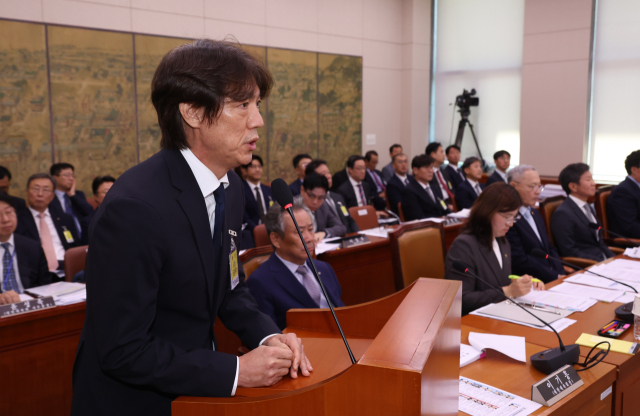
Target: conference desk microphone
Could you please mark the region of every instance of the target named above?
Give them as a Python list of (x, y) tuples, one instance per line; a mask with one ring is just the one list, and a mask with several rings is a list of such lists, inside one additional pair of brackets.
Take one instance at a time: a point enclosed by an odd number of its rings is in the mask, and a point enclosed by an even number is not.
[(313, 274), (318, 282), (336, 323), (338, 329), (343, 340), (352, 363), (353, 364), (357, 363), (352, 352), (337, 317), (329, 296), (323, 283), (320, 278), (307, 246), (305, 242), (300, 229), (295, 218), (292, 208), (293, 204), (293, 196), (291, 190), (285, 181), (280, 178), (278, 178), (271, 182), (271, 188), (274, 198), (278, 204), (286, 210), (290, 215), (292, 219), (310, 262)]
[(468, 274), (476, 278), (484, 283), (497, 292), (506, 299), (516, 305), (551, 329), (558, 338), (559, 347), (549, 349), (535, 354), (530, 357), (531, 364), (537, 369), (545, 374), (549, 374), (567, 365), (579, 364), (580, 348), (578, 344), (572, 344), (565, 347), (558, 332), (548, 323), (525, 308), (517, 302), (507, 297), (502, 288), (498, 289), (471, 271), (469, 267), (462, 261), (453, 261), (453, 268), (464, 274)]
[(601, 229), (606, 232), (615, 236), (616, 237), (621, 238), (632, 244), (633, 247), (639, 247), (640, 245), (632, 240), (622, 235), (616, 233), (609, 230), (605, 229), (598, 224), (589, 222), (588, 226), (592, 229), (599, 232)]
[(400, 225), (402, 222), (399, 216), (392, 211), (388, 209), (386, 209), (386, 207), (384, 211), (392, 216), (397, 220)]
[[(638, 292), (636, 288), (630, 285), (600, 274), (565, 261), (561, 259), (552, 257), (540, 249), (536, 248), (531, 251), (531, 254), (535, 257), (542, 259), (551, 259), (557, 261), (566, 266), (583, 271), (614, 282), (630, 288), (637, 294)], [(629, 302), (615, 309), (616, 314), (622, 321), (633, 322), (634, 320), (634, 316), (632, 312), (633, 306), (633, 302)]]

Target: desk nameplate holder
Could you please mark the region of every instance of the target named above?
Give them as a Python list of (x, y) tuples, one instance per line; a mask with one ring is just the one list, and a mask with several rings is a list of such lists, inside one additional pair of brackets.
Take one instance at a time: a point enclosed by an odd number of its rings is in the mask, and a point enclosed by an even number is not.
[(540, 381), (532, 385), (531, 400), (542, 405), (549, 407), (584, 385), (584, 383), (573, 367), (569, 365), (565, 366), (547, 376)]
[(23, 301), (5, 305), (0, 306), (0, 318), (8, 317), (44, 309), (51, 308), (56, 306), (53, 297), (49, 296), (30, 300)]

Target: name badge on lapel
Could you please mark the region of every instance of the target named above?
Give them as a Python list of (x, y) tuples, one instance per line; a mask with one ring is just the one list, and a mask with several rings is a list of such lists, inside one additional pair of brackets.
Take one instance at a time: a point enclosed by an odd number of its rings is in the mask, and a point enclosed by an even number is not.
[(74, 239), (72, 233), (68, 230), (67, 230), (66, 226), (63, 226), (63, 234), (68, 244), (74, 243)]
[(349, 216), (348, 210), (347, 209), (344, 205), (340, 204), (340, 207), (342, 212), (344, 216)]
[(229, 262), (230, 266), (229, 271), (230, 269), (230, 274), (231, 290), (235, 289), (239, 282), (238, 261), (238, 251), (233, 237), (231, 237), (230, 249)]
[(443, 209), (447, 209), (447, 206), (445, 202), (443, 201), (445, 200), (440, 199), (440, 203)]

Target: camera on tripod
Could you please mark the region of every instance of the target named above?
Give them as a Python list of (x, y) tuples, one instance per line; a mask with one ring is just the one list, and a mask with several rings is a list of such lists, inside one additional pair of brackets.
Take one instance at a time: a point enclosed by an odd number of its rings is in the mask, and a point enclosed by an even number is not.
[(470, 92), (465, 89), (463, 89), (463, 93), (457, 96), (455, 101), (457, 106), (459, 107), (461, 111), (465, 108), (468, 112), (470, 106), (479, 106), (479, 97), (474, 97), (476, 94), (476, 90), (472, 88)]
[(461, 117), (459, 122), (458, 129), (456, 136), (455, 143), (459, 148), (461, 147), (465, 128), (468, 124), (470, 130), (483, 167), (486, 165), (481, 153), (474, 131), (473, 126), (469, 120), (470, 111), (470, 107), (479, 105), (479, 98), (474, 96), (477, 94), (475, 88), (470, 91), (463, 89), (463, 94), (456, 96), (455, 105), (458, 106)]

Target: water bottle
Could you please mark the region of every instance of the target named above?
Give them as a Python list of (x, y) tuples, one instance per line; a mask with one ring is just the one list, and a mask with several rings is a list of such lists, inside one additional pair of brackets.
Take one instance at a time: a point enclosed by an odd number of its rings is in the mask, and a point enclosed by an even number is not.
[(632, 311), (634, 315), (634, 336), (636, 343), (640, 343), (640, 295), (636, 295), (634, 299), (633, 309)]

